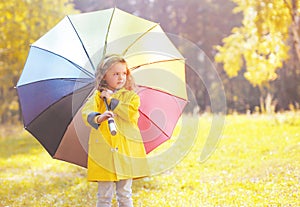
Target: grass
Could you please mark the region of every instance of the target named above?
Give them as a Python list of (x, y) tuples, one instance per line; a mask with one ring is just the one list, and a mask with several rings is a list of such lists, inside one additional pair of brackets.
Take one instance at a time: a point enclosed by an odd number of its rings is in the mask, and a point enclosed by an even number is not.
[[(287, 113), (283, 115), (270, 116), (254, 115), (250, 116), (242, 115), (227, 116), (220, 140), (215, 151), (205, 162), (200, 159), (204, 144), (211, 128), (211, 116), (201, 116), (200, 121), (192, 117), (187, 118), (183, 128), (177, 127), (175, 133), (181, 137), (191, 137), (193, 123), (200, 126), (197, 139), (188, 153), (180, 163), (158, 175), (143, 179), (135, 180), (133, 186), (135, 206), (147, 207), (168, 206), (172, 207), (201, 206), (268, 206), (272, 207), (295, 206), (300, 206), (300, 116)], [(21, 126), (1, 126), (0, 131), (0, 206), (52, 206), (66, 207), (71, 206), (95, 206), (97, 185), (86, 181), (86, 170), (64, 162), (52, 159), (36, 140), (23, 130)], [(176, 135), (173, 140), (169, 141), (154, 153), (158, 154), (166, 148), (174, 146)]]

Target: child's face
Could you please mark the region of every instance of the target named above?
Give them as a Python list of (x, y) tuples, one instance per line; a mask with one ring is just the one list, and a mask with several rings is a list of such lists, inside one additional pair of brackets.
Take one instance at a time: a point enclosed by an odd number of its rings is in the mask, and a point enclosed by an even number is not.
[(120, 89), (124, 86), (126, 82), (127, 68), (125, 63), (124, 63), (119, 62), (112, 65), (105, 74), (104, 79), (106, 81), (108, 88), (108, 89), (113, 90)]

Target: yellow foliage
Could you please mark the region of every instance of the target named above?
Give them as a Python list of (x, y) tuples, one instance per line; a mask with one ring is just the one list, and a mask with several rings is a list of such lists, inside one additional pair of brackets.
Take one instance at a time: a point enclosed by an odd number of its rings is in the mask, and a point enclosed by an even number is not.
[(219, 52), (216, 54), (215, 59), (218, 62), (223, 62), (224, 64), (224, 68), (230, 78), (238, 75), (238, 72), (243, 65), (242, 55), (242, 51), (240, 50), (241, 44), (243, 44), (244, 39), (242, 37), (239, 33), (238, 27), (233, 30), (234, 32), (232, 35), (228, 37), (223, 39), (224, 44), (226, 45), (230, 45), (230, 47), (226, 47), (216, 46), (216, 48)]
[(232, 29), (232, 34), (225, 38), (223, 40), (224, 45), (215, 47), (218, 51), (215, 57), (215, 60), (224, 64), (224, 69), (230, 78), (237, 75), (244, 65), (242, 61), (244, 60), (246, 69), (246, 71), (244, 75), (251, 84), (261, 86), (277, 78), (276, 70), (282, 67), (283, 61), (287, 60), (289, 56), (288, 54), (289, 48), (286, 42), (289, 36), (289, 27), (291, 24), (291, 20), (290, 11), (285, 1), (272, 1), (266, 0), (258, 1), (252, 0), (248, 1), (240, 0), (233, 0), (237, 5), (233, 12), (243, 12), (244, 16), (241, 27)]

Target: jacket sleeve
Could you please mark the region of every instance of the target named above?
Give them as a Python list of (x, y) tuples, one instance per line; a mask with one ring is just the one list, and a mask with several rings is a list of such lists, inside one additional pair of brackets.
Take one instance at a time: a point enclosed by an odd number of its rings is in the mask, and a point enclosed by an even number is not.
[(136, 123), (139, 117), (138, 108), (139, 110), (140, 103), (140, 99), (138, 95), (134, 93), (131, 93), (131, 95), (127, 96), (126, 99), (122, 100), (112, 99), (110, 105), (111, 103), (111, 108), (114, 113), (124, 120), (130, 121)]
[(101, 125), (99, 124), (94, 122), (95, 117), (99, 115), (101, 115), (100, 114), (97, 109), (97, 104), (99, 104), (97, 100), (97, 97), (98, 93), (96, 90), (93, 94), (87, 101), (84, 105), (83, 109), (82, 110), (82, 116), (83, 120), (87, 126), (90, 126), (96, 129)]
[(99, 124), (94, 121), (96, 116), (100, 115), (100, 113), (96, 112), (93, 112), (89, 113), (87, 117), (87, 121), (93, 128), (98, 129), (100, 125), (101, 124)]

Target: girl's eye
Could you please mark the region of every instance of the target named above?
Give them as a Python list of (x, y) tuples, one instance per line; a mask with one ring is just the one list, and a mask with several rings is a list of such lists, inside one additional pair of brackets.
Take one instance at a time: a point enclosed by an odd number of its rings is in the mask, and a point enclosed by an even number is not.
[(125, 73), (114, 73), (113, 76), (119, 76), (120, 74), (125, 75), (127, 75), (127, 72), (123, 72)]

